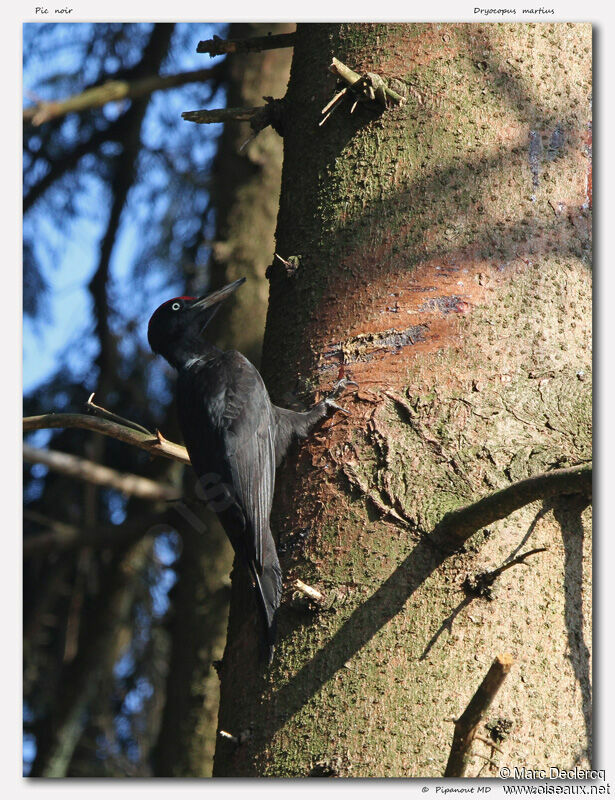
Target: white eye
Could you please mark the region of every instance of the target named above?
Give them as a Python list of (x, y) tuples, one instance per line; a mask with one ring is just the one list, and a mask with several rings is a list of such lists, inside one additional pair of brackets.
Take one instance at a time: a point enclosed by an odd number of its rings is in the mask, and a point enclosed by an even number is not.
[(180, 310), (181, 306), (179, 302), (176, 302), (172, 304), (171, 308), (175, 311)]

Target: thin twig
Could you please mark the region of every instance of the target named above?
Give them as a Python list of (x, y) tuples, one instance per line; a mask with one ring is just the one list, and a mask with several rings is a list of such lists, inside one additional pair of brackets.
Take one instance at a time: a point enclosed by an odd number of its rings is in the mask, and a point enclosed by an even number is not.
[(119, 424), (106, 419), (98, 418), (88, 414), (50, 413), (42, 415), (27, 417), (23, 421), (23, 432), (27, 433), (36, 430), (54, 428), (79, 428), (94, 431), (147, 451), (154, 455), (158, 455), (187, 464), (191, 463), (186, 449), (182, 446), (165, 439), (160, 433), (142, 433), (134, 428)]
[(528, 557), (541, 552), (545, 552), (548, 550), (547, 546), (533, 549), (522, 554), (491, 572), (485, 574), (485, 577), (492, 581), (502, 573), (513, 566), (523, 563)]
[(318, 124), (320, 126), (319, 127), (323, 125), (331, 115), (335, 109), (334, 107), (333, 109), (328, 112), (327, 113)]
[(93, 399), (96, 393), (92, 393), (89, 398), (86, 404), (87, 409), (96, 415), (126, 426), (134, 429), (151, 436), (151, 432), (146, 428), (137, 423), (120, 416), (94, 403)]
[(257, 135), (256, 133), (252, 133), (240, 146), (238, 152), (242, 153), (245, 148), (255, 139)]
[(339, 101), (340, 101), (345, 94), (348, 90), (348, 87), (346, 86), (336, 93), (333, 97), (325, 106), (321, 111), (321, 114), (325, 114)]
[(319, 123), (319, 127), (323, 125), (331, 115), (339, 106), (349, 87), (344, 87), (341, 91), (337, 92), (334, 96), (325, 106), (322, 110), (321, 113), (323, 117)]
[(224, 122), (231, 120), (249, 122), (253, 135), (248, 141), (243, 143), (242, 148), (246, 146), (248, 142), (264, 129), (271, 126), (280, 136), (284, 136), (285, 120), (285, 99), (275, 99), (271, 96), (264, 96), (267, 105), (256, 107), (240, 107), (210, 110), (206, 109), (182, 112), (183, 119), (201, 124), (208, 124)]
[(197, 53), (207, 53), (212, 57), (219, 55), (235, 53), (258, 52), (265, 50), (275, 49), (294, 46), (296, 37), (295, 32), (272, 35), (236, 40), (225, 40), (215, 35), (213, 39), (200, 41), (197, 46)]
[(469, 750), (476, 733), (477, 728), (492, 702), (515, 661), (510, 654), (503, 654), (496, 657), (484, 679), (463, 713), (455, 723), (454, 735), (448, 762), (443, 777), (463, 777), (467, 764)]
[(293, 587), (311, 600), (317, 603), (322, 603), (325, 599), (324, 595), (321, 592), (298, 579), (293, 582)]
[[(351, 87), (355, 85), (362, 80), (362, 76), (352, 70), (336, 58), (333, 58), (330, 66), (329, 71), (345, 81)], [(378, 82), (382, 84), (384, 93), (388, 99), (397, 105), (402, 105), (407, 102), (404, 97), (388, 87), (380, 77)]]

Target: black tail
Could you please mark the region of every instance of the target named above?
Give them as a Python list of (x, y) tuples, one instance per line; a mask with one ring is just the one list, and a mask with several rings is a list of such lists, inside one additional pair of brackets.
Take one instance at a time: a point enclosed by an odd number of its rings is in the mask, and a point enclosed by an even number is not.
[(265, 630), (264, 642), (265, 646), (264, 659), (268, 665), (272, 660), (276, 638), (276, 623), (277, 611), (280, 604), (282, 589), (282, 575), (275, 547), (272, 542), (271, 552), (266, 554), (266, 561), (259, 575), (254, 563), (249, 563), (255, 582), (256, 592)]

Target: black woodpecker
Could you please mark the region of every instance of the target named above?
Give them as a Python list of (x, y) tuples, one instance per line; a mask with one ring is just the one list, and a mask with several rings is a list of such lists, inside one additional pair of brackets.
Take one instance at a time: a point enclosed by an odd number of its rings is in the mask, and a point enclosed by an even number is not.
[[(272, 404), (259, 371), (238, 351), (223, 351), (204, 340), (202, 334), (222, 302), (245, 282), (243, 278), (200, 298), (176, 297), (162, 304), (149, 320), (148, 339), (152, 351), (163, 356), (177, 371), (177, 406), (180, 425), (192, 465), (198, 477), (201, 493), (219, 517), (237, 556), (247, 565), (252, 577), (265, 628), (265, 659), (271, 661), (276, 633), (276, 616), (281, 597), (282, 577), (275, 543), (270, 530), (270, 517), (276, 468), (282, 461), (294, 437), (305, 438), (311, 429), (332, 411), (342, 410), (329, 396), (305, 413), (280, 408)], [(333, 397), (349, 382), (343, 381), (336, 386)]]

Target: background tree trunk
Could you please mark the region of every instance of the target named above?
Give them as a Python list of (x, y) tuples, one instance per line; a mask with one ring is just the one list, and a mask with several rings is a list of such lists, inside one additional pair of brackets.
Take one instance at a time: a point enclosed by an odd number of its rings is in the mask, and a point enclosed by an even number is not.
[[(244, 586), (233, 585), (229, 634), (222, 671), (220, 727), (236, 736), (249, 732), (240, 746), (219, 738), (214, 775), (442, 776), (458, 718), (498, 653), (509, 651), (516, 661), (480, 734), (496, 743), (503, 754), (478, 741), (467, 775), (496, 775), (484, 757), (527, 768), (586, 766), (591, 760), (590, 555), (588, 500), (572, 496), (526, 507), (475, 535), (461, 551), (447, 558), (432, 533), (443, 514), (521, 478), (591, 458), (591, 296), (590, 271), (591, 145), (591, 26), (566, 24), (300, 24), (287, 96), (287, 135), (275, 251), (301, 259), (293, 276), (277, 264), (272, 275), (262, 371), (275, 403), (291, 390), (304, 396), (330, 388), (342, 370), (361, 384), (353, 399), (343, 398), (351, 416), (328, 420), (279, 471), (272, 526), (281, 546), (286, 589), (279, 624), (279, 644), (270, 671), (257, 667), (250, 609)], [(349, 99), (319, 128), (320, 111), (335, 91), (327, 69), (334, 56), (359, 73), (377, 72), (408, 98), (406, 104), (379, 114), (360, 104), (351, 116)], [(464, 593), (464, 578), (492, 569), (525, 550), (543, 546), (549, 549), (500, 574), (489, 600)], [(297, 576), (326, 595), (326, 609), (311, 607), (293, 597), (292, 584)]]
[[(156, 776), (201, 777), (211, 775), (216, 736), (220, 681), (211, 663), (221, 658), (225, 644), (228, 613), (228, 576), (233, 560), (232, 548), (216, 517), (207, 511), (199, 511), (205, 522), (205, 528), (182, 525), (183, 550), (178, 567), (178, 581), (172, 592), (173, 612), (170, 628), (172, 646), (164, 714), (153, 761)], [(207, 332), (222, 349), (238, 349), (255, 362), (259, 363), (267, 303), (266, 268), (271, 259), (280, 186), (282, 158), (282, 140), (271, 128), (264, 131), (240, 153), (239, 149), (251, 134), (248, 124), (226, 122), (218, 143), (211, 194), (216, 214), (216, 234), (210, 266), (212, 290), (244, 275), (249, 283), (222, 308)], [(230, 56), (225, 60), (223, 77), (227, 106), (260, 106), (263, 95), (283, 96), (289, 78), (291, 50)], [(235, 39), (291, 31), (295, 24), (235, 23), (229, 27), (228, 38)], [(192, 470), (187, 475), (187, 492), (191, 492)]]

